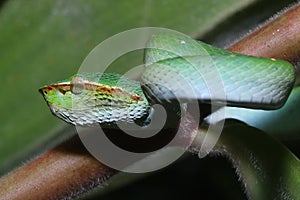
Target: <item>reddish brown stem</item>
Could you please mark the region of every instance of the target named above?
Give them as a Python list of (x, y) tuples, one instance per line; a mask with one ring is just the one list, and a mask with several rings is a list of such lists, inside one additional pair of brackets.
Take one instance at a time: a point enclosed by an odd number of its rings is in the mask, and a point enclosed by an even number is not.
[[(40, 156), (34, 160), (5, 176), (0, 179), (0, 195), (1, 199), (61, 199), (65, 197), (71, 197), (97, 186), (111, 176), (116, 173), (116, 171), (102, 164), (91, 156), (85, 149), (77, 137), (74, 138), (64, 143), (45, 154)], [(279, 17), (267, 24), (230, 47), (229, 50), (251, 55), (269, 57), (279, 58), (294, 62), (298, 61), (300, 53), (300, 6), (297, 5), (284, 13)], [(183, 139), (187, 139), (193, 133), (188, 122), (193, 121), (189, 118), (186, 127), (180, 134), (184, 135)]]
[(116, 171), (104, 165), (95, 159), (90, 155), (82, 144), (78, 136), (76, 136), (48, 152), (40, 156), (34, 160), (3, 177), (0, 181), (0, 196), (2, 200), (7, 199), (18, 199), (22, 200), (31, 199), (60, 199), (75, 196), (85, 191), (90, 189), (96, 185), (99, 185), (112, 175), (116, 173)]
[(246, 37), (229, 47), (228, 50), (237, 52), (249, 55), (266, 57), (273, 58), (271, 57), (286, 60), (294, 63), (298, 61), (300, 57), (300, 6), (298, 5), (287, 10), (287, 11), (277, 18), (250, 34)]

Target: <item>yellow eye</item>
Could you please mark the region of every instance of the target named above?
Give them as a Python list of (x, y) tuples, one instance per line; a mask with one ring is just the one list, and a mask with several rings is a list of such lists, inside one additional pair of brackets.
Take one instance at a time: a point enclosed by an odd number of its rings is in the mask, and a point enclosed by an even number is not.
[(73, 94), (79, 94), (83, 92), (84, 88), (84, 79), (82, 77), (78, 76), (74, 76), (71, 81), (70, 84), (70, 89)]

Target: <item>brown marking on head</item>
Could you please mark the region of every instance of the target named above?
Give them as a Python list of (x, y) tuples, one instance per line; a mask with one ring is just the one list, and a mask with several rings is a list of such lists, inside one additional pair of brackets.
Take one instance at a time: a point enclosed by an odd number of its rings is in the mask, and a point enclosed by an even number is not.
[[(84, 86), (84, 89), (87, 90), (102, 93), (104, 93), (108, 95), (117, 95), (125, 97), (128, 97), (133, 100), (138, 101), (142, 101), (143, 99), (142, 97), (136, 94), (133, 94), (119, 87), (114, 86), (110, 86), (101, 84), (94, 82), (85, 81), (83, 82)], [(47, 91), (54, 90), (58, 90), (63, 94), (70, 91), (73, 93), (71, 90), (72, 84), (68, 82), (64, 82), (66, 83), (51, 84), (53, 85), (46, 86), (41, 89), (42, 90)]]

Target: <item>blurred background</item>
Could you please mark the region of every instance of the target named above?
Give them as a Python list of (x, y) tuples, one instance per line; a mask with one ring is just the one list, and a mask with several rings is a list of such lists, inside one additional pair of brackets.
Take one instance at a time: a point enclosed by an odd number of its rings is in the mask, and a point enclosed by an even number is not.
[[(297, 1), (287, 0), (283, 1), (265, 0), (192, 0), (188, 1), (180, 0), (99, 0), (38, 0), (6, 0), (0, 2), (0, 112), (0, 176), (4, 174), (29, 160), (39, 154), (46, 151), (75, 133), (71, 127), (51, 114), (38, 90), (41, 86), (64, 79), (75, 73), (86, 56), (97, 44), (109, 37), (122, 31), (139, 27), (162, 27), (179, 31), (192, 37), (217, 46), (223, 47), (237, 40), (263, 23), (278, 12)], [(207, 157), (201, 160), (195, 155), (187, 154), (167, 168), (154, 172), (140, 175), (130, 174), (121, 174), (113, 178), (106, 187), (80, 198), (85, 199), (94, 199), (100, 197), (104, 199), (180, 199), (187, 198), (228, 199), (246, 199), (242, 187), (229, 161), (223, 158)], [(131, 66), (141, 61), (141, 57), (133, 55), (121, 59), (113, 65), (117, 67)], [(297, 155), (297, 140), (292, 143), (285, 142)]]

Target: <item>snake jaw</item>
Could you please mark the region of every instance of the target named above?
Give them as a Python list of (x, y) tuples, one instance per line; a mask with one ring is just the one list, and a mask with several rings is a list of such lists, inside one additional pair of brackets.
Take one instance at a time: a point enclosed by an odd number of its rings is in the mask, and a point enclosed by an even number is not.
[(59, 118), (73, 125), (91, 125), (97, 123), (112, 123), (120, 121), (132, 122), (148, 116), (150, 108), (149, 104), (142, 91), (139, 82), (127, 79), (115, 74), (103, 74), (100, 79), (99, 79), (97, 74), (85, 74), (81, 75), (76, 75), (67, 80), (45, 86), (39, 89), (39, 91), (43, 96), (53, 114)]

